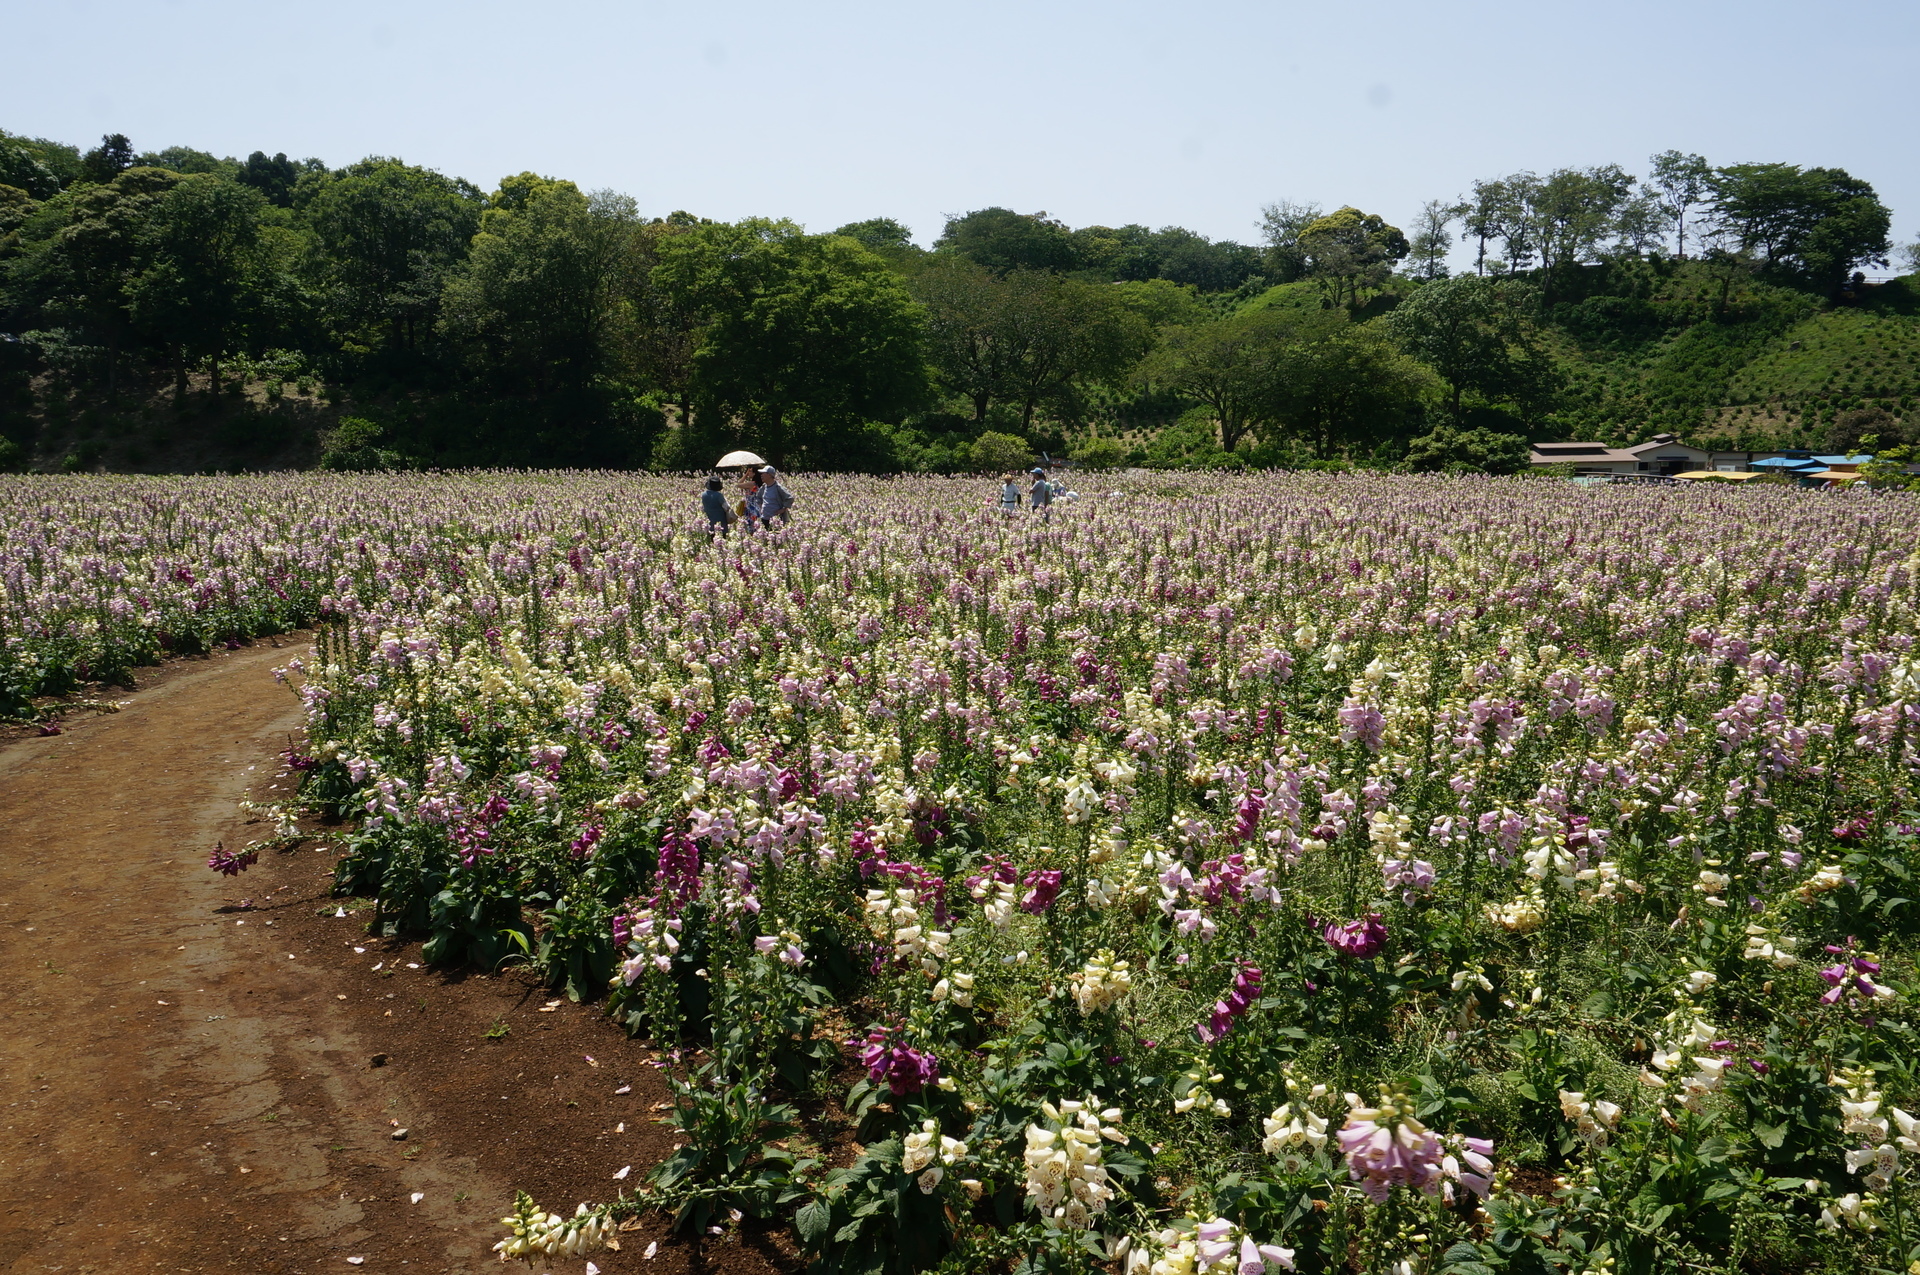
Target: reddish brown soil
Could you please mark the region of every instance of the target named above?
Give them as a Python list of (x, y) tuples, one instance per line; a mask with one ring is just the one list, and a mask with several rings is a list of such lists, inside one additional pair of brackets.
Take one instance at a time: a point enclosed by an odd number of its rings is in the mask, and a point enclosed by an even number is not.
[[(518, 1186), (551, 1210), (609, 1198), (640, 1181), (674, 1144), (654, 1109), (667, 1095), (645, 1043), (629, 1041), (591, 1006), (543, 1008), (553, 995), (523, 974), (440, 973), (420, 966), (417, 943), (369, 940), (356, 902), (329, 898), (333, 851), (310, 839), (229, 880), (208, 871), (204, 860), (217, 839), (233, 850), (270, 833), (236, 806), (289, 791), (275, 754), (301, 726), (297, 700), (268, 675), (307, 646), (289, 639), (147, 671), (119, 715), (70, 715), (60, 736), (16, 738), (0, 747), (0, 971), (7, 1029), (0, 1037), (1, 1272), (481, 1271)], [(779, 1241), (753, 1229), (682, 1240), (652, 1216), (594, 1260), (603, 1272), (758, 1272), (794, 1269)], [(584, 1271), (580, 1259), (535, 1266), (536, 1271)]]

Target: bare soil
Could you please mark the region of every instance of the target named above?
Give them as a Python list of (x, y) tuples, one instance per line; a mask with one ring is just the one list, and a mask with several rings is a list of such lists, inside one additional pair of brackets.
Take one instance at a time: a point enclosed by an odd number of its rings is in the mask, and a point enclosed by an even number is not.
[[(334, 851), (320, 839), (266, 854), (249, 873), (225, 879), (205, 866), (216, 841), (235, 850), (272, 833), (237, 804), (282, 798), (292, 786), (276, 755), (302, 727), (298, 702), (269, 672), (308, 648), (298, 636), (145, 671), (121, 713), (67, 716), (61, 734), (0, 740), (0, 1101), (0, 1272), (473, 1272), (489, 1265), (516, 1187), (563, 1212), (638, 1184), (675, 1143), (657, 1116), (668, 1095), (646, 1042), (630, 1041), (592, 1007), (561, 1002), (526, 974), (434, 971), (420, 961), (417, 942), (369, 939), (361, 903), (329, 897)], [(603, 1272), (755, 1272), (796, 1269), (786, 1240), (751, 1225), (693, 1238), (671, 1236), (655, 1214), (593, 1259)], [(538, 1264), (535, 1271), (585, 1270), (578, 1260)]]

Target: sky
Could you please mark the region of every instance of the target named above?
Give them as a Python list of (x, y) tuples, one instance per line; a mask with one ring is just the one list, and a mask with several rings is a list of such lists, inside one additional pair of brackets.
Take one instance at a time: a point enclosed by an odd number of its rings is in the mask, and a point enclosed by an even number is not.
[(343, 164), (370, 154), (394, 156), (493, 188), (501, 176), (527, 170), (633, 195), (648, 216), (684, 209), (705, 217), (787, 216), (819, 232), (866, 217), (896, 217), (928, 245), (949, 215), (995, 204), (1084, 224), (1179, 224), (1211, 237), (1256, 242), (1260, 207), (1279, 200), (1355, 205), (1405, 227), (1426, 199), (1458, 197), (1477, 178), (1615, 162), (1644, 175), (1649, 155), (1673, 147), (1721, 164), (1759, 160), (1840, 167), (1873, 183), (1893, 212), (1896, 243), (1920, 239), (1920, 154), (1910, 69), (1920, 62), (1920, 5), (1911, 0), (1674, 0), (1301, 3), (1296, 0), (866, 2), (711, 0), (704, 4), (402, 0), (295, 5), (278, 0), (0, 0), (0, 30), (10, 48), (0, 86), (0, 129), (92, 146), (103, 132), (125, 132), (141, 151), (179, 144), (241, 158), (255, 149)]

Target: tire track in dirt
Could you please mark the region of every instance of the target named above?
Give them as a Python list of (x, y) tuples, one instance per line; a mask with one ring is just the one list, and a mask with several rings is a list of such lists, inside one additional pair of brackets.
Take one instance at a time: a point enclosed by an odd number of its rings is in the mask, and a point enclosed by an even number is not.
[(305, 645), (282, 642), (171, 669), (118, 715), (76, 721), (60, 737), (22, 739), (0, 751), (0, 978), (8, 1028), (0, 1037), (0, 1171), (9, 1186), (0, 1219), (0, 1272), (335, 1271), (377, 1239), (367, 1270), (478, 1270), (497, 1232), (498, 1203), (512, 1191), (460, 1154), (410, 1159), (388, 1123), (413, 1105), (391, 1069), (368, 1068), (369, 1049), (321, 960), (305, 959), (282, 914), (221, 910), (224, 893), (279, 886), (311, 902), (332, 860), (300, 850), (276, 871), (225, 881), (203, 867), (216, 839), (235, 849), (266, 832), (236, 807), (246, 795), (273, 796), (274, 754), (302, 724), (298, 702), (268, 674)]

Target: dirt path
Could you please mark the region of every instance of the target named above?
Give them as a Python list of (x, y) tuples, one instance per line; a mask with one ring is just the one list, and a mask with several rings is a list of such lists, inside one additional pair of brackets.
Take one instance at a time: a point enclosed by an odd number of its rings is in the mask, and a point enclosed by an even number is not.
[[(170, 668), (117, 715), (71, 719), (64, 735), (16, 740), (0, 749), (0, 974), (8, 1027), (0, 1037), (1, 1272), (479, 1271), (518, 1186), (552, 1209), (613, 1196), (617, 1169), (631, 1162), (633, 1184), (673, 1143), (651, 1114), (665, 1092), (643, 1046), (626, 1040), (587, 1007), (547, 1007), (548, 994), (525, 976), (440, 975), (419, 966), (417, 945), (369, 940), (359, 918), (327, 896), (333, 853), (311, 840), (232, 880), (210, 873), (204, 861), (216, 839), (235, 849), (268, 833), (236, 806), (287, 791), (274, 756), (301, 724), (297, 701), (268, 674), (306, 646), (288, 639)], [(687, 1245), (648, 1225), (596, 1260), (604, 1271), (763, 1270), (778, 1257), (763, 1239), (730, 1235)], [(659, 1238), (657, 1260), (636, 1252)]]

